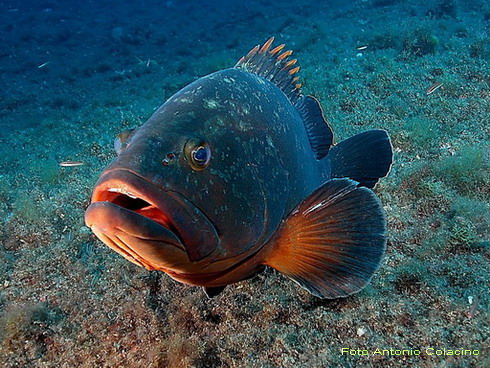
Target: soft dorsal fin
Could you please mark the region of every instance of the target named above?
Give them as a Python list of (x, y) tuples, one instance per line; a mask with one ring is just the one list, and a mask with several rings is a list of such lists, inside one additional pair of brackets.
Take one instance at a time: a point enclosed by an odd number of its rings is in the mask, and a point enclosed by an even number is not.
[(316, 160), (324, 158), (327, 154), (331, 145), (333, 144), (333, 133), (324, 116), (323, 111), (319, 102), (314, 96), (302, 96), (295, 105), (302, 119), (306, 129), (310, 145), (315, 155)]
[(282, 44), (270, 50), (275, 37), (271, 37), (263, 46), (258, 45), (251, 50), (248, 54), (240, 59), (235, 66), (235, 68), (244, 70), (257, 75), (275, 84), (288, 98), (294, 105), (301, 96), (301, 83), (299, 83), (299, 78), (295, 75), (300, 69), (296, 59), (288, 59), (292, 52), (291, 50), (281, 52), (285, 45)]

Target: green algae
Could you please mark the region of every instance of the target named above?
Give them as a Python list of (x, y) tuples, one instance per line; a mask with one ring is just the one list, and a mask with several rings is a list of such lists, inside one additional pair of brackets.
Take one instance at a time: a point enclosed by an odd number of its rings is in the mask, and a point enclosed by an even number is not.
[(454, 222), (450, 230), (449, 243), (456, 247), (470, 248), (478, 239), (475, 229), (474, 225), (469, 221), (459, 217)]
[(431, 119), (430, 119), (417, 116), (406, 119), (405, 130), (407, 132), (409, 144), (414, 151), (421, 150), (427, 151), (434, 150), (439, 150), (439, 142), (441, 138), (441, 133), (438, 122)]
[(44, 183), (49, 184), (53, 184), (57, 183), (60, 178), (61, 170), (59, 163), (52, 159), (42, 159), (35, 162), (36, 166), (35, 167), (35, 175)]
[(471, 197), (481, 198), (486, 200), (490, 199), (490, 164), (485, 159), (485, 147), (466, 146), (462, 148), (453, 156), (447, 157), (440, 162), (435, 169), (435, 173), (450, 187), (462, 194)]
[(0, 315), (0, 351), (17, 351), (21, 352), (33, 360), (38, 359), (45, 353), (47, 341), (53, 333), (51, 328), (63, 319), (63, 312), (58, 308), (51, 308), (45, 303), (23, 303), (16, 305), (12, 305)]
[[(6, 224), (0, 231), (2, 238), (0, 294), (1, 324), (14, 327), (2, 335), (0, 363), (7, 367), (44, 366), (257, 367), (382, 367), (487, 366), (477, 357), (372, 358), (341, 356), (340, 347), (367, 348), (436, 346), (482, 348), (488, 333), (488, 236), (490, 227), (488, 157), (488, 46), (481, 43), (486, 13), (459, 6), (456, 19), (448, 15), (422, 19), (423, 11), (409, 2), (379, 1), (375, 12), (371, 2), (361, 2), (347, 12), (327, 13), (313, 4), (301, 14), (287, 7), (287, 19), (271, 7), (265, 27), (259, 10), (231, 27), (236, 14), (220, 15), (213, 26), (242, 31), (240, 37), (224, 34), (218, 46), (212, 30), (185, 33), (193, 42), (191, 51), (177, 32), (165, 34), (154, 26), (153, 37), (127, 27), (130, 38), (111, 46), (111, 53), (99, 55), (93, 65), (71, 66), (60, 72), (59, 93), (79, 93), (80, 102), (74, 105), (74, 97), (55, 100), (49, 92), (5, 101), (2, 112), (5, 123), (23, 121), (34, 125), (46, 117), (41, 127), (19, 135), (7, 133), (0, 137), (2, 145), (16, 148), (0, 158), (0, 213)], [(334, 302), (316, 299), (270, 269), (255, 279), (228, 287), (218, 299), (205, 300), (200, 289), (174, 283), (167, 277), (142, 270), (113, 254), (83, 230), (83, 214), (99, 170), (112, 158), (112, 136), (127, 125), (138, 126), (164, 99), (199, 75), (211, 72), (231, 61), (230, 66), (252, 46), (273, 35), (296, 51), (306, 92), (319, 97), (338, 140), (370, 128), (387, 128), (393, 139), (395, 161), (389, 177), (382, 180), (375, 189), (387, 211), (389, 241), (387, 256), (371, 284), (358, 295)], [(77, 169), (58, 168), (57, 162), (77, 157), (91, 164)], [(53, 71), (41, 68), (42, 78), (32, 77), (35, 85), (53, 81)], [(134, 55), (159, 61), (159, 65), (137, 65)], [(425, 90), (438, 81), (444, 85), (428, 97)], [(61, 307), (63, 318), (49, 317), (55, 304)], [(35, 62), (30, 67), (7, 75), (36, 71)], [(172, 42), (182, 43), (177, 56)], [(73, 45), (86, 45), (74, 35)], [(427, 4), (427, 9), (435, 9), (437, 4)], [(51, 303), (35, 302), (46, 298)]]
[(404, 38), (402, 42), (402, 47), (400, 56), (404, 60), (408, 60), (414, 57), (420, 57), (428, 55), (435, 54), (437, 48), (439, 44), (439, 40), (429, 29), (421, 28), (416, 30)]

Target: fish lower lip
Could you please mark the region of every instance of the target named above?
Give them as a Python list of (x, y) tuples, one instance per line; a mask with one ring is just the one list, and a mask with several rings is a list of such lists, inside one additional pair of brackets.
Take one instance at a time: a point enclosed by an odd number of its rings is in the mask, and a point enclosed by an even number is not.
[(101, 202), (111, 202), (130, 212), (138, 213), (160, 227), (165, 228), (178, 238), (180, 246), (184, 247), (191, 262), (197, 262), (212, 253), (218, 246), (220, 242), (219, 236), (215, 227), (203, 212), (179, 193), (171, 190), (165, 190), (158, 185), (131, 171), (123, 169), (111, 169), (103, 173), (96, 185), (92, 198), (92, 205)]
[(152, 220), (135, 212), (110, 202), (105, 201), (92, 203), (87, 209), (85, 215), (85, 221), (88, 227), (92, 227), (96, 226), (98, 230), (108, 236), (113, 236), (119, 233), (123, 233), (135, 238), (141, 239), (142, 241), (155, 242), (167, 244), (185, 251), (185, 248), (177, 236), (171, 230)]

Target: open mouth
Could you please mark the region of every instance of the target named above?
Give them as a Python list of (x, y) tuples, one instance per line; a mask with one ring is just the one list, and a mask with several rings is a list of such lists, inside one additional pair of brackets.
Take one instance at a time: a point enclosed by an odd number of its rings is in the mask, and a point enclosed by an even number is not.
[(135, 193), (126, 190), (128, 189), (117, 186), (113, 187), (109, 187), (97, 194), (97, 198), (96, 202), (110, 202), (125, 209), (132, 211), (153, 221), (164, 227), (168, 230), (175, 234), (178, 239), (182, 242), (182, 239), (177, 228), (172, 222), (169, 216), (167, 215), (155, 205), (142, 198), (138, 197)]
[(92, 197), (92, 203), (87, 209), (85, 216), (86, 223), (102, 241), (131, 261), (147, 268), (152, 268), (151, 264), (168, 265), (169, 257), (180, 260), (183, 254), (188, 261), (195, 262), (200, 260), (211, 253), (219, 245), (219, 238), (214, 226), (200, 210), (179, 193), (168, 190), (164, 190), (136, 174), (130, 171), (118, 169), (104, 173), (96, 184)]

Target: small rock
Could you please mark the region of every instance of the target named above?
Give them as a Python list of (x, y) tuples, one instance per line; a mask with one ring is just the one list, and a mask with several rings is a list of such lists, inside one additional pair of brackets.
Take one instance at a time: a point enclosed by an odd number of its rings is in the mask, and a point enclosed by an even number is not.
[(87, 226), (83, 226), (79, 229), (79, 233), (84, 234), (91, 234), (91, 232), (90, 228), (87, 227)]

